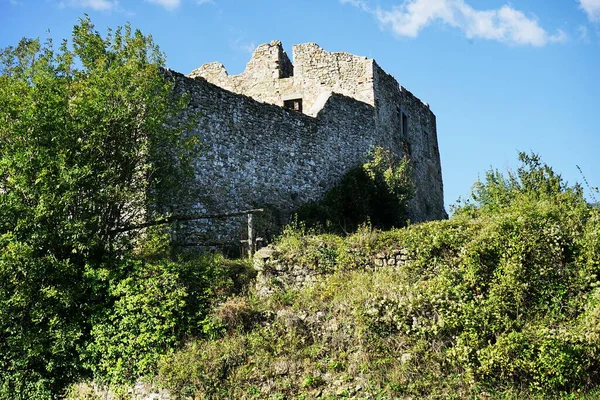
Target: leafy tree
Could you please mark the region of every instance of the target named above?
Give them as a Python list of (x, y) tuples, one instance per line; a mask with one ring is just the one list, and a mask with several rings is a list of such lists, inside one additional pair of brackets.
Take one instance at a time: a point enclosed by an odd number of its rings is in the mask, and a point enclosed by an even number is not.
[(553, 169), (542, 161), (539, 155), (519, 152), (517, 157), (521, 163), (516, 172), (510, 171), (505, 175), (497, 170), (486, 171), (485, 180), (476, 182), (473, 186), (472, 195), (472, 201), (467, 201), (457, 207), (455, 211), (459, 212), (465, 212), (477, 210), (481, 212), (492, 213), (504, 208), (517, 205), (521, 202), (556, 201), (574, 201), (580, 203), (584, 203), (583, 192), (580, 185), (569, 186), (562, 178), (560, 174), (556, 173)]
[(158, 194), (166, 190), (175, 191), (182, 174), (191, 172), (186, 166), (193, 144), (182, 139), (183, 126), (172, 123), (185, 106), (185, 98), (175, 93), (174, 86), (161, 71), (166, 59), (151, 39), (128, 25), (102, 37), (86, 15), (73, 29), (72, 48), (65, 40), (57, 50), (50, 39), (42, 45), (38, 39), (22, 39), (17, 46), (4, 49), (0, 55), (0, 398), (46, 398), (54, 396), (68, 383), (87, 373), (80, 365), (79, 356), (90, 336), (91, 316), (108, 305), (108, 281), (128, 272), (122, 261), (133, 246), (136, 234), (114, 235), (116, 229), (154, 216), (159, 209), (146, 206), (158, 203)]

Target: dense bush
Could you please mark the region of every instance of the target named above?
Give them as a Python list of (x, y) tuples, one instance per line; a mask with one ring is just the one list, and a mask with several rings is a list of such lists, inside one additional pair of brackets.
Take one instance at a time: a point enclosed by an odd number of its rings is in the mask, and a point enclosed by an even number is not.
[(153, 374), (161, 356), (173, 350), (183, 341), (192, 337), (203, 337), (207, 331), (213, 328), (207, 319), (209, 307), (236, 293), (240, 293), (248, 285), (240, 280), (249, 266), (231, 263), (218, 256), (204, 255), (175, 260), (162, 259), (156, 262), (145, 262), (141, 260), (127, 260), (122, 267), (128, 271), (119, 279), (110, 279), (108, 295), (112, 306), (107, 306), (94, 316), (90, 341), (84, 353), (87, 367), (93, 372), (96, 382), (114, 385), (131, 383), (140, 377)]
[(300, 208), (298, 212), (298, 219), (310, 227), (323, 229), (329, 232), (341, 234), (353, 232), (361, 225), (369, 222), (375, 227), (382, 229), (405, 226), (407, 218), (407, 202), (414, 192), (411, 163), (408, 158), (398, 159), (391, 152), (380, 147), (376, 147), (368, 154), (368, 160), (364, 165), (355, 167), (346, 173), (340, 182), (326, 192), (321, 201), (308, 203)]

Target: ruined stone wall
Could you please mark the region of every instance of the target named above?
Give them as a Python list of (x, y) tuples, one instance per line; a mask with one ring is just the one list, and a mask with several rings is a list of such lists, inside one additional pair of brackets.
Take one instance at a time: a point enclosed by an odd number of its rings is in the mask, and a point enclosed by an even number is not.
[[(374, 83), (376, 128), (381, 146), (391, 149), (399, 156), (406, 155), (412, 160), (416, 193), (409, 203), (409, 218), (414, 222), (447, 218), (447, 214), (444, 209), (442, 177), (435, 116), (428, 106), (403, 87), (399, 85), (395, 78), (384, 71), (374, 63)], [(402, 123), (403, 113), (406, 119), (406, 124)]]
[(274, 245), (270, 245), (259, 250), (253, 257), (253, 265), (257, 273), (256, 286), (256, 293), (260, 296), (268, 295), (278, 291), (293, 290), (312, 285), (321, 277), (332, 274), (336, 271), (364, 270), (373, 271), (379, 268), (399, 268), (411, 262), (409, 250), (399, 247), (386, 249), (376, 253), (365, 252), (360, 248), (353, 255), (351, 251), (346, 255), (353, 259), (349, 266), (345, 265), (340, 269), (323, 269), (313, 263), (307, 265), (300, 255), (287, 253)]
[(283, 106), (285, 100), (303, 99), (303, 112), (308, 115), (316, 116), (326, 102), (332, 91), (373, 105), (373, 60), (343, 52), (335, 53), (327, 52), (314, 43), (301, 44), (293, 47), (294, 64), (292, 64), (279, 41), (259, 45), (242, 74), (229, 76), (222, 63), (208, 63), (191, 72), (188, 76), (194, 78), (201, 77), (214, 84), (235, 93), (244, 94), (262, 102)]
[[(258, 46), (243, 74), (230, 76), (221, 63), (209, 63), (195, 70), (186, 78), (177, 73), (180, 86), (191, 95), (193, 107), (202, 114), (195, 132), (206, 146), (196, 161), (198, 189), (204, 194), (189, 211), (215, 213), (255, 207), (273, 207), (287, 213), (307, 201), (318, 199), (352, 167), (364, 161), (365, 156), (372, 147), (379, 146), (392, 150), (398, 156), (407, 155), (413, 162), (416, 194), (409, 202), (409, 219), (414, 222), (445, 218), (441, 170), (435, 116), (427, 105), (401, 86), (371, 59), (346, 53), (329, 53), (314, 43), (293, 46), (294, 64), (292, 65), (279, 40)], [(188, 242), (196, 241), (202, 235), (224, 241), (236, 231), (239, 236), (244, 216), (234, 220), (228, 220), (210, 234), (194, 228)], [(289, 99), (302, 99), (302, 114), (281, 108)]]
[(295, 98), (301, 96), (296, 88), (293, 76), (294, 72), (294, 67), (288, 57), (279, 41), (275, 41), (260, 45), (254, 52), (243, 73), (236, 75), (230, 75), (221, 63), (215, 62), (206, 64), (192, 71), (188, 76), (192, 78), (203, 78), (216, 85), (232, 92), (249, 96), (258, 101), (283, 106), (283, 101), (289, 98)]
[(302, 98), (306, 105), (305, 110), (310, 114), (316, 114), (329, 94), (333, 92), (357, 99), (370, 105), (374, 105), (373, 85), (373, 60), (343, 52), (329, 53), (314, 43), (307, 43), (293, 46), (295, 87), (299, 88)]
[[(332, 95), (316, 118), (273, 105), (260, 103), (246, 96), (236, 94), (218, 87), (200, 78), (192, 79), (171, 71), (179, 89), (190, 94), (190, 113), (198, 113), (198, 123), (190, 134), (198, 136), (204, 147), (195, 161), (196, 179), (193, 184), (198, 195), (198, 202), (188, 206), (175, 203), (174, 213), (215, 213), (271, 206), (286, 214), (307, 201), (316, 200), (351, 168), (365, 160), (365, 155), (374, 144), (373, 107), (342, 95)], [(213, 220), (185, 224), (180, 227), (181, 241), (185, 243), (226, 242), (245, 234), (244, 217), (223, 220)]]

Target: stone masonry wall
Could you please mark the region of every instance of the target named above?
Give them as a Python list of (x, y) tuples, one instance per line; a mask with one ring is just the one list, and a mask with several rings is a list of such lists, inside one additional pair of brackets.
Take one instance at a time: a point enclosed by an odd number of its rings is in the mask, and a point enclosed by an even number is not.
[(328, 97), (332, 92), (342, 94), (373, 106), (374, 102), (373, 85), (373, 60), (343, 52), (330, 53), (324, 50), (314, 43), (307, 43), (293, 46), (294, 64), (294, 84), (306, 105), (305, 109), (308, 114), (316, 115)]
[[(410, 92), (398, 84), (394, 77), (388, 74), (375, 63), (374, 68), (374, 81), (376, 129), (380, 138), (380, 145), (391, 149), (399, 156), (408, 155), (413, 164), (414, 179), (416, 184), (416, 194), (409, 202), (409, 217), (412, 222), (420, 222), (428, 220), (448, 218), (444, 209), (443, 194), (443, 188), (440, 157), (437, 138), (436, 118), (428, 105), (417, 98)], [(403, 127), (402, 118), (403, 113), (408, 123)]]
[[(276, 246), (270, 245), (261, 249), (254, 255), (253, 262), (254, 267), (257, 271), (256, 287), (258, 295), (263, 296), (282, 290), (297, 289), (314, 284), (319, 277), (333, 272), (317, 268), (313, 265), (305, 265), (299, 257), (294, 257), (289, 254), (280, 251)], [(372, 270), (385, 267), (396, 268), (410, 262), (410, 256), (408, 250), (401, 248), (394, 248), (367, 256), (367, 259), (357, 263), (361, 270)]]
[[(373, 60), (346, 53), (329, 53), (312, 42), (293, 46), (294, 65), (289, 59), (278, 40), (258, 46), (243, 74), (230, 76), (220, 62), (207, 64), (193, 71), (188, 77), (175, 73), (180, 88), (191, 95), (191, 111), (200, 113), (199, 122), (191, 134), (197, 135), (205, 146), (196, 159), (196, 180), (194, 184), (199, 193), (197, 202), (190, 206), (180, 205), (178, 212), (215, 213), (258, 207), (273, 207), (286, 215), (306, 201), (317, 200), (351, 168), (364, 161), (367, 153), (375, 146), (387, 148), (399, 156), (407, 155), (413, 161), (416, 194), (409, 204), (409, 216), (412, 222), (446, 218), (435, 116), (428, 106), (405, 89), (390, 75), (384, 72)], [(243, 216), (236, 219), (188, 224), (181, 229), (188, 243), (212, 239), (218, 242), (244, 237)], [(302, 113), (283, 109), (284, 101), (302, 98)]]
[(295, 45), (293, 49), (295, 64), (292, 65), (279, 40), (266, 44), (262, 44), (257, 48), (243, 73), (230, 76), (221, 63), (208, 63), (191, 72), (188, 76), (194, 78), (201, 77), (231, 92), (248, 95), (258, 101), (283, 106), (285, 100), (301, 98), (303, 102), (303, 110), (307, 114), (315, 117), (322, 108), (332, 92), (342, 94), (373, 105), (372, 74), (373, 60), (346, 53), (331, 53), (324, 50), (314, 43)]
[[(365, 155), (374, 144), (373, 107), (342, 95), (332, 95), (316, 118), (277, 106), (258, 102), (246, 96), (236, 94), (218, 87), (201, 78), (193, 79), (174, 72), (169, 72), (176, 80), (178, 88), (190, 95), (190, 114), (198, 113), (198, 124), (189, 134), (198, 136), (204, 147), (195, 161), (196, 179), (192, 184), (198, 194), (198, 201), (191, 205), (174, 203), (172, 212), (181, 213), (216, 213), (271, 206), (288, 214), (303, 203), (320, 198), (326, 189), (334, 185), (350, 168), (365, 161)], [(245, 232), (244, 217), (222, 220), (213, 220), (184, 224), (180, 227), (181, 241), (185, 243), (227, 242)]]
[(203, 78), (216, 85), (232, 92), (249, 96), (258, 101), (283, 106), (283, 101), (290, 98), (300, 97), (295, 86), (293, 77), (294, 67), (282, 47), (281, 42), (274, 41), (267, 44), (260, 45), (254, 52), (243, 73), (230, 76), (223, 65), (217, 62), (206, 64), (192, 71), (188, 76), (192, 78)]

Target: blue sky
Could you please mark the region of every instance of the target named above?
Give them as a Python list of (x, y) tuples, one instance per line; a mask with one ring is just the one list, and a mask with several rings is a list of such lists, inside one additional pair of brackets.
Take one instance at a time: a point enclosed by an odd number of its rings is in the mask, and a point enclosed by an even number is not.
[(165, 53), (169, 68), (186, 73), (207, 62), (221, 61), (231, 74), (242, 72), (253, 48), (278, 38), (290, 54), (293, 43), (315, 42), (328, 51), (344, 51), (373, 58), (405, 87), (430, 105), (437, 118), (446, 205), (453, 204), (460, 197), (468, 197), (471, 185), (491, 167), (503, 170), (517, 167), (517, 151), (534, 151), (570, 182), (583, 181), (576, 165), (581, 168), (591, 186), (600, 186), (599, 156), (600, 140), (600, 0), (379, 0), (0, 0), (0, 47), (16, 44), (22, 36), (46, 38), (48, 30), (55, 41), (69, 36), (73, 26), (84, 12), (89, 14), (100, 31), (128, 23), (152, 36)]

